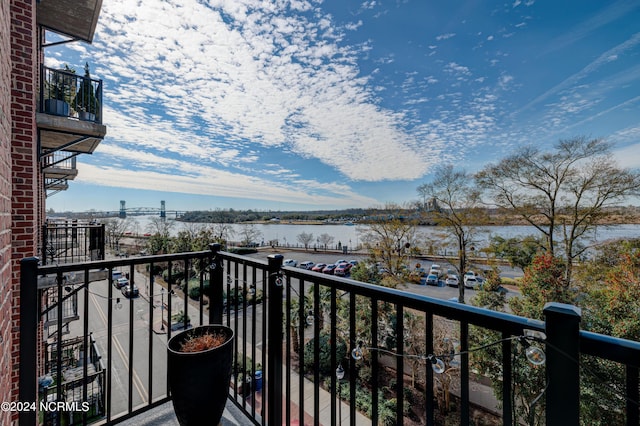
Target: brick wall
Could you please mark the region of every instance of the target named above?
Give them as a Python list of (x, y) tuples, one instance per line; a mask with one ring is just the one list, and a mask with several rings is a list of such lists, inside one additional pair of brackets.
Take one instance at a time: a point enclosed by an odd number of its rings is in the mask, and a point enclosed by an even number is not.
[[(3, 374), (0, 383), (3, 401), (18, 401), (19, 357), (19, 316), (20, 310), (19, 287), (19, 263), (22, 258), (37, 255), (37, 245), (38, 221), (40, 215), (38, 177), (37, 132), (35, 121), (36, 87), (38, 67), (37, 52), (37, 30), (35, 22), (35, 0), (9, 0), (10, 30), (10, 48), (11, 106), (10, 110), (11, 140), (11, 193), (10, 197), (11, 227), (11, 292), (2, 292), (8, 298), (0, 300), (0, 316), (11, 313), (11, 326), (14, 333), (8, 334), (3, 346), (3, 350), (10, 350), (9, 362), (1, 368), (8, 368), (10, 374)], [(0, 424), (9, 424), (9, 418), (0, 418)], [(13, 415), (12, 421), (17, 424), (17, 416)], [(6, 397), (9, 388), (11, 393), (11, 397)], [(4, 8), (8, 2), (2, 1)], [(6, 56), (2, 55), (2, 62)]]
[[(11, 221), (11, 119), (10, 111), (11, 101), (11, 90), (10, 31), (10, 14), (7, 2), (3, 1), (0, 4), (0, 341), (0, 401), (10, 401), (11, 395), (11, 382), (10, 378), (12, 370), (10, 349), (12, 340), (11, 331), (11, 288), (12, 284)], [(8, 424), (8, 419), (6, 413), (0, 413), (0, 424)]]
[[(9, 30), (10, 16), (7, 2), (3, 1), (0, 4), (0, 342), (0, 401), (10, 401), (11, 382), (9, 379), (12, 368), (10, 363), (11, 355), (10, 351), (11, 345), (11, 278), (12, 274), (11, 249), (11, 127), (10, 108), (11, 104), (10, 75), (11, 71), (10, 50), (10, 34)], [(0, 417), (0, 423), (6, 424), (8, 419)]]

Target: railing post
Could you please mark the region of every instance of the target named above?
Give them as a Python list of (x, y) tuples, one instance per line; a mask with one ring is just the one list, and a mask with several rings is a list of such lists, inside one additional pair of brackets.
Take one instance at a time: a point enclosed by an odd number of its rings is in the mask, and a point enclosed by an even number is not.
[(209, 265), (210, 270), (209, 297), (209, 324), (223, 324), (224, 297), (223, 266), (221, 255), (220, 257), (221, 244), (213, 243), (209, 245), (209, 247), (214, 257)]
[(279, 273), (283, 260), (283, 255), (268, 255), (268, 296), (267, 294), (268, 308), (267, 375), (266, 374), (267, 386), (267, 417), (269, 426), (278, 426), (282, 425), (282, 393), (283, 389), (282, 384), (283, 352), (282, 348), (283, 330), (283, 278)]
[[(19, 402), (37, 404), (37, 352), (39, 309), (37, 283), (37, 271), (39, 259), (35, 257), (23, 258), (20, 263), (20, 348), (19, 375)], [(37, 413), (34, 409), (19, 412), (19, 425), (37, 425)]]
[(546, 425), (578, 426), (580, 415), (580, 388), (579, 365), (580, 350), (579, 345), (579, 326), (581, 318), (581, 309), (572, 305), (551, 302), (546, 304), (543, 311), (546, 319), (546, 367), (548, 387), (546, 393)]

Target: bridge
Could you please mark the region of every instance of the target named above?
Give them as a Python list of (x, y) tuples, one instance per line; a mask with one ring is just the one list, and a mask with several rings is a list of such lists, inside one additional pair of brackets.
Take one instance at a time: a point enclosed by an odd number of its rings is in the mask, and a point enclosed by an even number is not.
[(166, 218), (168, 215), (177, 218), (183, 215), (185, 211), (170, 210), (166, 210), (166, 205), (164, 200), (161, 201), (160, 208), (148, 207), (140, 207), (126, 208), (126, 200), (120, 200), (120, 209), (118, 215), (121, 218), (126, 218), (127, 216), (148, 215), (158, 215), (162, 218)]

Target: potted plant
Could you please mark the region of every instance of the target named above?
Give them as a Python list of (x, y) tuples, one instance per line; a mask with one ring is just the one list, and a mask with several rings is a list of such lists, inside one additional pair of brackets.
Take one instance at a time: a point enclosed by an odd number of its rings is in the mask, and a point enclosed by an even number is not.
[(78, 113), (79, 119), (86, 121), (95, 121), (99, 106), (99, 102), (95, 95), (95, 89), (92, 82), (88, 63), (85, 63), (85, 73), (73, 103)]
[(65, 70), (50, 70), (45, 85), (46, 91), (44, 104), (45, 112), (53, 115), (70, 116), (70, 109), (69, 104), (72, 93), (75, 93), (75, 70), (65, 64)]
[(175, 414), (181, 426), (189, 425), (218, 424), (221, 420), (228, 396), (233, 362), (233, 342), (234, 334), (232, 329), (223, 325), (216, 324), (200, 326), (178, 333), (168, 341), (168, 357), (167, 364), (169, 388), (171, 393)]

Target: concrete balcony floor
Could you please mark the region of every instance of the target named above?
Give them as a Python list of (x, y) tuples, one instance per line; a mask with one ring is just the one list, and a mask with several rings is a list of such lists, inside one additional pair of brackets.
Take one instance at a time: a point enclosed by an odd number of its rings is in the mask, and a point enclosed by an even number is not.
[[(119, 424), (127, 426), (180, 426), (175, 416), (172, 403), (167, 403), (144, 412)], [(244, 426), (252, 423), (247, 418), (232, 402), (228, 401), (219, 426)]]

